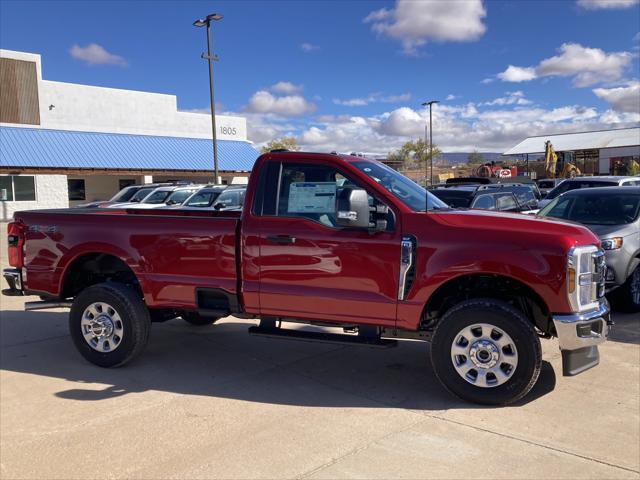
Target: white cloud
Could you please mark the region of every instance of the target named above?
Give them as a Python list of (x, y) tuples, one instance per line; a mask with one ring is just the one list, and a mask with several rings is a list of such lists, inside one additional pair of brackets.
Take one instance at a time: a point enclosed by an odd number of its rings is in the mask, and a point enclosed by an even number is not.
[(360, 97), (348, 99), (333, 99), (333, 103), (337, 105), (353, 107), (356, 106), (365, 106), (374, 103), (400, 103), (409, 101), (411, 98), (411, 93), (406, 93), (395, 95), (383, 96), (381, 93), (377, 92), (364, 97)]
[(574, 43), (565, 43), (560, 47), (558, 55), (543, 60), (535, 67), (519, 67), (511, 65), (503, 72), (496, 76), (503, 81), (512, 82), (530, 81), (536, 78), (548, 76), (569, 76), (574, 77), (573, 84), (578, 87), (585, 87), (599, 83), (619, 80), (623, 75), (625, 69), (630, 63), (633, 57), (630, 52), (615, 52), (607, 53), (600, 49), (587, 47)]
[(528, 105), (532, 104), (533, 102), (527, 99), (522, 91), (514, 91), (512, 92), (506, 92), (505, 96), (494, 99), (494, 100), (482, 103), (479, 105), (494, 106), (517, 105), (521, 106)]
[(389, 36), (401, 42), (405, 54), (416, 54), (421, 46), (430, 41), (446, 42), (448, 41), (459, 42), (476, 40), (484, 34), (486, 27), (483, 22), (486, 12), (481, 0), (450, 1), (434, 0), (397, 0), (395, 7), (391, 9), (385, 8), (372, 12), (363, 19), (364, 23), (371, 23), (371, 28), (376, 33)]
[(480, 83), (484, 84), (488, 84), (492, 83), (495, 79), (490, 77), (488, 78), (483, 79)]
[(459, 98), (461, 97), (453, 94), (449, 94), (445, 99), (447, 101), (451, 101)]
[[(445, 151), (504, 151), (528, 136), (552, 133), (561, 133), (633, 126), (640, 120), (640, 113), (616, 112), (612, 110), (599, 111), (594, 108), (577, 105), (567, 105), (549, 109), (537, 107), (512, 105), (491, 109), (472, 103), (462, 105), (438, 105), (433, 109), (434, 142)], [(383, 155), (410, 139), (422, 138), (429, 119), (428, 109), (415, 110), (407, 107), (401, 107), (381, 114), (370, 116), (318, 116), (314, 124), (307, 124), (296, 134), (303, 149), (319, 151), (338, 151), (342, 152), (359, 151)]]
[(536, 78), (536, 73), (534, 68), (530, 67), (520, 67), (509, 65), (507, 69), (496, 76), (501, 80), (508, 82), (519, 82), (528, 81), (532, 80)]
[(622, 9), (631, 7), (638, 4), (640, 0), (577, 0), (577, 5), (583, 8), (591, 10), (604, 9)]
[(258, 113), (271, 113), (283, 116), (298, 116), (310, 113), (315, 110), (315, 105), (309, 102), (303, 97), (299, 95), (290, 95), (278, 97), (265, 90), (262, 90), (255, 93), (250, 99), (248, 104), (245, 109), (249, 112)]
[(277, 93), (288, 94), (296, 94), (302, 92), (303, 88), (303, 85), (296, 85), (290, 82), (284, 81), (280, 81), (270, 87), (270, 90)]
[(595, 95), (609, 103), (614, 110), (620, 112), (640, 113), (640, 81), (631, 81), (626, 86), (613, 88), (597, 88), (592, 91)]
[(89, 65), (109, 65), (126, 66), (127, 62), (123, 57), (110, 53), (103, 46), (93, 43), (92, 43), (84, 47), (74, 44), (69, 51), (72, 57), (85, 62)]
[(629, 52), (619, 52), (607, 53), (600, 49), (583, 47), (581, 44), (567, 43), (560, 46), (560, 54), (540, 62), (535, 72), (540, 76), (549, 76), (553, 75), (564, 76), (571, 76), (575, 75), (574, 84), (580, 87), (588, 86), (599, 82), (614, 81), (621, 78), (625, 67), (631, 62), (632, 56)]
[(301, 44), (300, 45), (300, 49), (305, 52), (308, 53), (315, 51), (320, 50), (320, 46), (311, 43), (305, 42)]

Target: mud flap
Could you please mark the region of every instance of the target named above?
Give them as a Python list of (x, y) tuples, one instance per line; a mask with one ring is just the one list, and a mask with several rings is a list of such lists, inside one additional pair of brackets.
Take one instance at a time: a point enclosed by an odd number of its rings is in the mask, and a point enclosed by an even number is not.
[(563, 376), (574, 376), (598, 365), (600, 359), (597, 345), (594, 345), (573, 350), (562, 350)]

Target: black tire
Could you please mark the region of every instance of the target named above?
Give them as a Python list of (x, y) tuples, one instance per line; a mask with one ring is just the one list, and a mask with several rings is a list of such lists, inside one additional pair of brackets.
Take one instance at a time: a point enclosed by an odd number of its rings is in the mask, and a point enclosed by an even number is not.
[[(488, 405), (506, 405), (521, 399), (533, 388), (540, 374), (542, 358), (540, 341), (531, 322), (518, 310), (506, 303), (498, 300), (484, 298), (465, 301), (447, 311), (437, 325), (431, 342), (431, 359), (436, 375), (442, 384), (452, 393), (465, 401)], [(473, 384), (463, 378), (454, 365), (452, 358), (452, 346), (458, 335), (464, 328), (481, 323), (488, 324), (496, 327), (510, 336), (517, 351), (517, 365), (505, 382), (497, 386), (481, 387)]]
[(183, 319), (190, 324), (196, 326), (201, 326), (212, 325), (220, 319), (216, 317), (203, 316), (196, 313), (186, 313), (182, 315)]
[(621, 305), (625, 312), (636, 313), (640, 312), (640, 298), (638, 298), (637, 289), (640, 289), (640, 266), (637, 266), (633, 273), (627, 279), (621, 288), (622, 300)]
[[(149, 312), (139, 293), (123, 284), (108, 282), (88, 287), (77, 296), (72, 305), (69, 317), (70, 334), (76, 347), (85, 359), (94, 364), (103, 367), (119, 367), (131, 361), (143, 351), (148, 341), (150, 330), (150, 317)], [(100, 352), (91, 347), (83, 334), (81, 321), (86, 308), (97, 302), (102, 302), (112, 306), (121, 319), (121, 327), (123, 331), (121, 342), (111, 352)]]

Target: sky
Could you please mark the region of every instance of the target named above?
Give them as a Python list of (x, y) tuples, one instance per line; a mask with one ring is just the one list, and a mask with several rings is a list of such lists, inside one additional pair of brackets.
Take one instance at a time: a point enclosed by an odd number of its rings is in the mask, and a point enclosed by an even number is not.
[(247, 117), (249, 138), (259, 146), (275, 138), (294, 135), (305, 150), (359, 152), (383, 154), (424, 135), (430, 112), (420, 104), (431, 99), (442, 102), (433, 107), (433, 140), (444, 151), (504, 151), (528, 136), (640, 125), (640, 0), (595, 0), (485, 1), (481, 0), (313, 1), (58, 1), (0, 0), (0, 48), (41, 54), (44, 79), (176, 95), (179, 109), (207, 113), (209, 100), (207, 63), (199, 57), (206, 48), (206, 29), (193, 27), (193, 21), (215, 11), (224, 17), (213, 25), (214, 52), (221, 58), (214, 67), (217, 112)]

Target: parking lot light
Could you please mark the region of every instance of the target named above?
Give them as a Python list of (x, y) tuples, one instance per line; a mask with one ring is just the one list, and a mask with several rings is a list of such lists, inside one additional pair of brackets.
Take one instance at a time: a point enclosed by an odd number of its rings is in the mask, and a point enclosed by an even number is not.
[(217, 142), (217, 138), (215, 112), (214, 89), (213, 70), (213, 61), (218, 59), (217, 57), (212, 55), (212, 45), (211, 22), (221, 20), (223, 16), (217, 13), (213, 13), (202, 19), (198, 19), (192, 23), (197, 27), (207, 27), (207, 54), (202, 54), (202, 58), (207, 59), (209, 68), (210, 103), (212, 127), (213, 157), (214, 163), (214, 184), (218, 184), (219, 180)]

